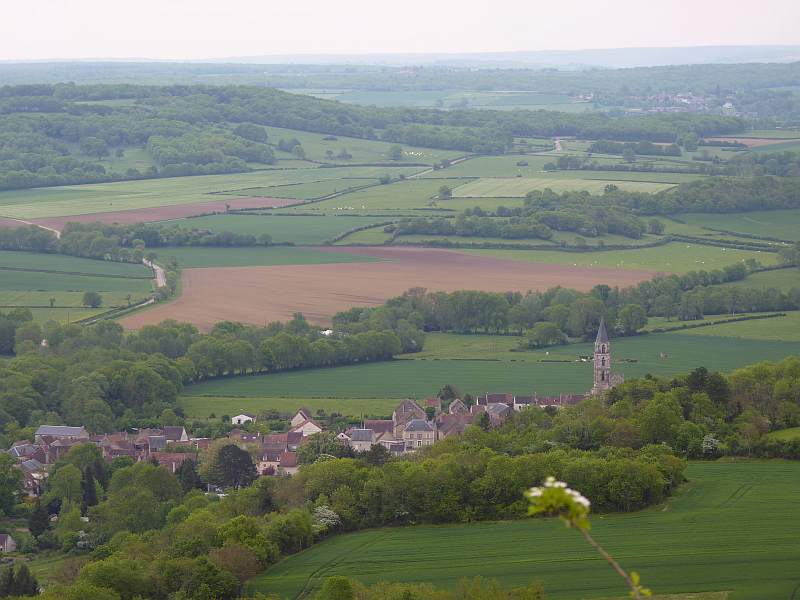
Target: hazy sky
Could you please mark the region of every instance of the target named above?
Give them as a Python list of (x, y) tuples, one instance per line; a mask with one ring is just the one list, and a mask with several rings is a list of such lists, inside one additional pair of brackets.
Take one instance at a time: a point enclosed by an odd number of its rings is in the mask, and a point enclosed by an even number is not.
[(292, 53), (463, 52), (663, 46), (765, 44), (800, 44), (800, 0), (762, 0), (754, 3), (735, 0), (412, 0), (390, 2), (381, 0), (0, 0), (0, 59), (80, 58), (85, 57), (203, 58)]

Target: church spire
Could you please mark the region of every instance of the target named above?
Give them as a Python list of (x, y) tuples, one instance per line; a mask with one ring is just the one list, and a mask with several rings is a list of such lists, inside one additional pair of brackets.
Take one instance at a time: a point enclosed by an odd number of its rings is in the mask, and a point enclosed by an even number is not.
[(601, 319), (598, 330), (595, 342), (596, 345), (606, 343), (604, 344), (608, 344), (609, 339), (608, 338), (607, 330), (604, 318), (602, 316)]

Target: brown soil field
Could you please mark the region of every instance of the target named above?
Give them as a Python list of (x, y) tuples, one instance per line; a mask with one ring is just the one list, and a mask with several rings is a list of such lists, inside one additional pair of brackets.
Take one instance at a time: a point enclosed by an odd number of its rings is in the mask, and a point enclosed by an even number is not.
[(93, 223), (97, 222), (108, 223), (129, 224), (177, 219), (212, 213), (226, 212), (226, 203), (233, 209), (256, 208), (278, 208), (296, 204), (299, 200), (261, 197), (243, 197), (223, 200), (175, 205), (119, 211), (34, 219), (35, 223), (61, 230), (67, 222)]
[(705, 138), (711, 141), (719, 141), (740, 143), (748, 147), (756, 147), (763, 146), (786, 143), (787, 142), (797, 141), (797, 138), (786, 138), (782, 139), (772, 138), (758, 138), (736, 137), (722, 136), (720, 137)]
[(0, 216), (0, 227), (20, 227), (26, 225), (25, 222), (16, 219), (5, 217)]
[(586, 291), (598, 283), (627, 286), (654, 276), (653, 272), (606, 268), (591, 268), (519, 262), (464, 254), (449, 250), (421, 248), (342, 248), (329, 248), (328, 251), (367, 255), (382, 258), (383, 262), (337, 263), (333, 264), (184, 269), (183, 274), (183, 293), (177, 300), (135, 314), (121, 320), (122, 325), (133, 329), (170, 319), (190, 322), (207, 331), (217, 321), (228, 320), (257, 324), (290, 319), (293, 313), (301, 312), (311, 321), (321, 325), (329, 324), (334, 313), (357, 306), (379, 305), (413, 287), (422, 287), (432, 291), (452, 291), (470, 289), (499, 292), (541, 290), (558, 285)]

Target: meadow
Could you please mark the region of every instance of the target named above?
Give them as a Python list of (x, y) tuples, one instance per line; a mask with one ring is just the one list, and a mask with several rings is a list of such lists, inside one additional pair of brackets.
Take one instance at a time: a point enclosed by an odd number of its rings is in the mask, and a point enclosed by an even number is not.
[(295, 183), (272, 186), (246, 188), (235, 190), (229, 190), (224, 194), (237, 197), (245, 196), (252, 197), (263, 197), (284, 198), (308, 200), (323, 197), (332, 194), (376, 184), (377, 178), (343, 178), (339, 179), (314, 181), (306, 183)]
[(708, 270), (719, 269), (737, 262), (752, 258), (766, 265), (778, 264), (778, 255), (773, 253), (726, 248), (715, 246), (678, 242), (673, 242), (660, 246), (638, 249), (583, 252), (567, 252), (544, 250), (508, 250), (486, 249), (463, 250), (463, 252), (512, 260), (568, 265), (595, 267), (611, 267), (681, 273), (693, 270)]
[[(592, 534), (626, 569), (638, 571), (644, 584), (658, 593), (730, 592), (730, 600), (786, 600), (798, 587), (800, 521), (794, 518), (800, 485), (800, 462), (690, 462), (686, 473), (688, 480), (665, 504), (637, 513), (592, 516)], [(517, 521), (387, 528), (335, 536), (308, 550), (286, 558), (249, 582), (248, 590), (275, 593), (285, 599), (308, 598), (329, 575), (345, 575), (369, 584), (381, 581), (415, 581), (451, 588), (461, 579), (479, 576), (497, 579), (507, 586), (521, 586), (538, 579), (552, 599), (624, 597), (623, 582), (579, 535), (554, 519), (528, 519)]]
[(758, 236), (777, 238), (789, 241), (800, 241), (800, 210), (796, 209), (789, 210), (757, 211), (742, 213), (714, 214), (697, 213), (679, 215), (680, 219), (691, 225)]
[(225, 267), (321, 264), (359, 262), (370, 262), (376, 260), (370, 257), (343, 253), (331, 253), (309, 248), (299, 248), (288, 246), (275, 246), (271, 247), (172, 247), (158, 248), (156, 253), (161, 261), (174, 257), (182, 268)]
[(320, 244), (351, 229), (388, 221), (386, 217), (374, 217), (343, 215), (324, 215), (316, 216), (281, 214), (222, 214), (210, 216), (188, 218), (169, 222), (179, 226), (189, 228), (206, 229), (217, 232), (232, 232), (242, 234), (267, 234), (271, 236), (273, 243)]
[(15, 218), (28, 219), (87, 214), (201, 202), (220, 199), (212, 193), (239, 189), (328, 180), (359, 178), (368, 178), (376, 180), (390, 170), (396, 177), (400, 174), (412, 174), (419, 171), (420, 167), (333, 167), (329, 168), (268, 169), (246, 173), (223, 175), (206, 175), (55, 187), (0, 192), (0, 215)]
[[(435, 334), (430, 334), (427, 349), (420, 355), (404, 355), (402, 359), (385, 362), (333, 368), (304, 370), (255, 376), (222, 378), (187, 386), (183, 396), (291, 398), (424, 398), (432, 396), (445, 384), (455, 384), (465, 393), (505, 392), (519, 394), (585, 393), (591, 386), (592, 364), (578, 358), (592, 354), (593, 344), (584, 343), (526, 352), (509, 352), (506, 347), (517, 342), (513, 337), (480, 343), (490, 345), (491, 351), (471, 349), (474, 336), (464, 336), (464, 341), (447, 338), (437, 347)], [(732, 344), (730, 337), (667, 333), (615, 339), (613, 343), (613, 368), (627, 377), (639, 377), (648, 373), (669, 376), (686, 373), (702, 364), (710, 370), (730, 371), (753, 362), (753, 357), (763, 360), (779, 360), (787, 356), (800, 354), (800, 342), (742, 339)]]
[(567, 191), (582, 190), (588, 191), (594, 194), (601, 194), (606, 186), (612, 184), (626, 191), (646, 192), (653, 193), (667, 189), (675, 185), (668, 183), (659, 183), (647, 181), (634, 181), (568, 178), (541, 176), (536, 177), (492, 178), (485, 177), (458, 187), (454, 190), (453, 195), (457, 197), (524, 197), (529, 191), (549, 189), (559, 193)]
[(436, 207), (443, 208), (451, 208), (450, 201), (442, 201), (434, 199), (442, 185), (447, 185), (453, 188), (465, 182), (457, 179), (409, 179), (385, 185), (376, 186), (361, 190), (354, 191), (335, 198), (315, 203), (311, 206), (304, 206), (296, 209), (306, 213), (309, 208), (327, 212), (339, 210), (356, 211), (401, 210)]
[(796, 268), (784, 268), (780, 269), (772, 270), (752, 274), (742, 281), (729, 283), (722, 285), (729, 286), (737, 286), (755, 288), (768, 288), (772, 287), (787, 291), (793, 288), (800, 288), (800, 269)]
[[(40, 321), (54, 320), (63, 322), (76, 320), (96, 315), (111, 307), (128, 305), (129, 296), (132, 303), (148, 298), (152, 290), (152, 275), (149, 269), (140, 264), (120, 263), (54, 254), (43, 254), (24, 252), (0, 251), (0, 308), (26, 307), (31, 309), (35, 320)], [(101, 294), (104, 303), (100, 309), (82, 308), (83, 293), (87, 291), (95, 291)]]
[(794, 342), (800, 342), (800, 311), (787, 312), (785, 317), (780, 317), (716, 324), (712, 326), (683, 330), (675, 333), (692, 336), (716, 336), (732, 338), (743, 338), (755, 340), (778, 340)]

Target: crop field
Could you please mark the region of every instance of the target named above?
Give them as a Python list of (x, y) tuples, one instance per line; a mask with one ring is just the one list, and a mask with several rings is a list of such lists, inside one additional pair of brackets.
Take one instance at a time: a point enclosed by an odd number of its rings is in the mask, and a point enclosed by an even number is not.
[[(450, 201), (442, 201), (434, 199), (442, 185), (448, 185), (453, 188), (465, 182), (463, 180), (451, 179), (411, 179), (356, 191), (313, 204), (313, 209), (329, 212), (335, 210), (358, 211), (393, 210), (404, 210), (430, 207), (451, 208)], [(310, 207), (305, 206), (300, 208), (305, 213)]]
[(567, 252), (543, 250), (504, 250), (488, 249), (462, 250), (467, 253), (519, 261), (588, 267), (631, 269), (648, 269), (654, 271), (679, 273), (702, 269), (709, 270), (721, 268), (752, 257), (765, 265), (772, 265), (778, 262), (777, 254), (765, 252), (742, 250), (679, 242), (673, 242), (660, 246), (638, 249), (583, 252)]
[(0, 192), (0, 216), (27, 219), (121, 211), (220, 200), (208, 194), (230, 190), (347, 178), (377, 178), (387, 173), (387, 169), (396, 176), (402, 173), (409, 175), (419, 171), (420, 167), (334, 167), (328, 168), (270, 169), (230, 175), (208, 175), (68, 186)]
[(794, 268), (784, 268), (752, 274), (742, 281), (722, 284), (728, 286), (737, 286), (755, 288), (768, 288), (772, 287), (787, 291), (793, 288), (800, 288), (800, 269)]
[[(152, 276), (149, 270), (142, 265), (87, 259), (62, 255), (42, 254), (24, 252), (0, 251), (0, 307), (31, 307), (35, 320), (73, 321), (98, 314), (111, 307), (127, 305), (129, 296), (132, 303), (146, 298), (152, 290)], [(97, 291), (103, 296), (103, 306), (99, 309), (82, 308), (82, 298), (85, 291)]]
[(796, 209), (789, 210), (759, 211), (724, 214), (711, 214), (699, 213), (679, 215), (680, 219), (692, 225), (759, 236), (771, 237), (791, 241), (800, 241), (800, 210)]
[(218, 418), (225, 414), (231, 415), (246, 411), (256, 414), (266, 411), (275, 410), (285, 414), (294, 414), (298, 410), (305, 407), (315, 414), (320, 409), (328, 413), (336, 412), (347, 416), (369, 418), (389, 418), (397, 403), (397, 399), (333, 398), (287, 398), (265, 397), (225, 397), (203, 396), (182, 396), (179, 400), (179, 404), (185, 411), (188, 417), (197, 419)]
[(267, 197), (308, 200), (323, 197), (335, 193), (359, 188), (377, 183), (377, 178), (343, 178), (339, 179), (315, 181), (306, 183), (297, 183), (274, 186), (246, 188), (239, 190), (231, 190), (225, 193), (232, 196)]
[(175, 257), (182, 268), (242, 267), (251, 266), (299, 265), (319, 265), (336, 263), (367, 262), (377, 260), (369, 256), (344, 253), (333, 253), (310, 248), (300, 248), (281, 246), (272, 247), (179, 247), (157, 248), (160, 261)]
[(453, 195), (457, 197), (523, 197), (531, 191), (549, 188), (556, 192), (579, 190), (585, 190), (595, 194), (602, 193), (606, 185), (613, 184), (625, 191), (656, 192), (673, 187), (673, 184), (638, 181), (606, 180), (594, 179), (565, 178), (543, 176), (539, 177), (485, 178), (460, 186), (453, 191)]
[(719, 324), (707, 327), (683, 330), (675, 333), (694, 336), (719, 336), (733, 338), (742, 338), (758, 340), (778, 340), (796, 342), (800, 342), (800, 312), (795, 311), (787, 313), (784, 317), (778, 317)]
[(269, 234), (274, 243), (320, 244), (351, 229), (387, 221), (386, 217), (367, 217), (344, 215), (318, 216), (247, 214), (249, 215), (227, 214), (192, 218), (179, 221), (175, 224), (183, 227), (203, 229), (219, 232), (223, 231), (244, 234)]
[[(486, 351), (471, 349), (473, 336), (464, 336), (463, 342), (448, 336), (439, 341), (432, 335), (431, 347), (420, 355), (405, 355), (403, 359), (371, 364), (221, 379), (188, 386), (183, 393), (188, 396), (229, 396), (321, 398), (425, 398), (434, 395), (444, 384), (456, 384), (464, 393), (506, 392), (518, 394), (556, 394), (560, 392), (583, 393), (591, 387), (592, 365), (578, 357), (591, 355), (593, 344), (584, 343), (528, 352), (511, 352), (508, 346), (517, 342), (515, 337), (502, 337), (495, 340), (478, 340), (478, 347)], [(613, 343), (614, 370), (632, 378), (650, 374), (669, 376), (686, 373), (701, 365), (711, 370), (730, 371), (753, 362), (753, 358), (776, 361), (792, 355), (800, 355), (800, 342), (746, 339), (734, 341), (727, 337), (707, 335), (688, 336), (676, 332), (616, 339)]]
[[(800, 522), (795, 517), (797, 496), (800, 492), (800, 462), (748, 462), (691, 462), (686, 473), (689, 480), (666, 504), (636, 513), (593, 516), (591, 533), (626, 569), (638, 571), (644, 584), (658, 594), (732, 591), (731, 600), (784, 600), (791, 597), (798, 584)], [(383, 581), (425, 582), (452, 589), (461, 578), (479, 576), (497, 579), (507, 586), (525, 585), (535, 580), (542, 581), (549, 598), (559, 599), (624, 597), (624, 583), (579, 535), (555, 519), (528, 519), (519, 521), (388, 528), (335, 536), (304, 552), (287, 558), (249, 582), (249, 590), (279, 594), (284, 599), (306, 598), (330, 575), (347, 575), (368, 584)]]
[(359, 231), (348, 235), (337, 242), (336, 245), (381, 245), (392, 238), (392, 234), (385, 232), (383, 226), (379, 226)]
[[(123, 319), (124, 324), (134, 328), (172, 318), (180, 318), (207, 329), (220, 319), (254, 323), (291, 318), (295, 312), (302, 312), (312, 323), (327, 324), (335, 313), (356, 306), (378, 305), (417, 286), (431, 290), (452, 291), (464, 289), (519, 291), (550, 288), (558, 284), (586, 291), (598, 283), (625, 286), (652, 277), (653, 272), (622, 269), (594, 269), (530, 263), (475, 256), (445, 250), (421, 248), (365, 248), (331, 247), (325, 250), (333, 255), (357, 256), (384, 259), (380, 262), (357, 264), (318, 264), (220, 269), (187, 269), (183, 271), (183, 295), (174, 301)], [(170, 255), (163, 251), (162, 258)]]

